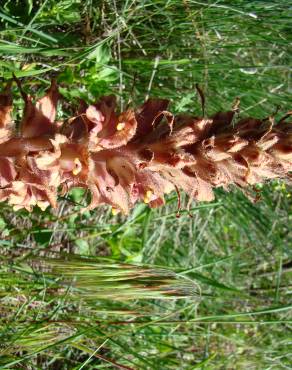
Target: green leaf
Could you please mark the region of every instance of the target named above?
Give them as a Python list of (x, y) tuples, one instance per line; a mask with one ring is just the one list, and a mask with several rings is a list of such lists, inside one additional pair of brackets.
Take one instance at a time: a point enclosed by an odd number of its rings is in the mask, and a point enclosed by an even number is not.
[(78, 252), (77, 253), (81, 255), (90, 255), (90, 247), (87, 241), (83, 239), (76, 239), (75, 242), (78, 248)]
[(98, 64), (107, 64), (109, 61), (111, 56), (110, 54), (110, 50), (107, 45), (103, 43), (104, 44), (99, 44), (87, 55), (87, 59), (92, 60), (96, 60), (94, 61)]
[(49, 243), (51, 239), (53, 233), (51, 230), (43, 229), (39, 229), (35, 231), (34, 231), (33, 235), (36, 242), (41, 246), (47, 246)]

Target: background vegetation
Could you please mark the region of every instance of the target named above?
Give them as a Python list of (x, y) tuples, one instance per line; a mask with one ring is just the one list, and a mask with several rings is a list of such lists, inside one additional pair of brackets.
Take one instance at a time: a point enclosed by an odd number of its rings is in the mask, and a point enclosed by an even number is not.
[[(180, 218), (176, 218), (176, 195), (171, 195), (163, 209), (151, 210), (144, 204), (138, 205), (129, 217), (113, 216), (107, 207), (81, 214), (80, 210), (88, 196), (78, 189), (61, 199), (59, 209), (42, 212), (36, 208), (31, 215), (24, 211), (13, 212), (5, 203), (0, 206), (0, 368), (29, 369), (288, 369), (291, 364), (289, 330), (291, 326), (291, 243), (292, 200), (289, 187), (278, 181), (258, 188), (262, 199), (254, 205), (237, 189), (228, 194), (218, 190), (215, 202), (192, 205), (192, 217), (182, 211)], [(12, 72), (23, 78), (24, 89), (38, 96), (48, 87), (50, 76), (57, 75), (64, 102), (58, 113), (61, 119), (73, 113), (79, 97), (91, 102), (103, 94), (114, 93), (118, 95), (121, 108), (129, 104), (140, 104), (148, 95), (170, 98), (173, 111), (200, 112), (200, 105), (195, 93), (195, 83), (200, 83), (206, 94), (208, 113), (228, 109), (237, 95), (241, 100), (241, 114), (265, 118), (280, 106), (280, 114), (291, 108), (291, 47), (291, 1), (239, 1), (147, 0), (1, 0), (0, 5), (0, 76), (4, 79), (10, 78)], [(15, 120), (19, 119), (23, 103), (15, 87)]]

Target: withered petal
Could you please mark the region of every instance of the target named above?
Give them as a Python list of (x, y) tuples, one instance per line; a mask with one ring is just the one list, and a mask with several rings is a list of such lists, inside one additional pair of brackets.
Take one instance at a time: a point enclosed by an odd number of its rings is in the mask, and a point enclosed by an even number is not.
[(11, 158), (0, 157), (0, 186), (1, 188), (5, 187), (11, 183), (16, 177), (17, 173), (15, 166), (14, 160)]
[(53, 80), (50, 87), (45, 96), (38, 100), (35, 106), (30, 96), (24, 95), (25, 100), (25, 104), (24, 115), (21, 124), (21, 136), (25, 138), (32, 138), (41, 136), (46, 135), (52, 135), (56, 130), (54, 123), (56, 114), (56, 110), (58, 98), (59, 95), (56, 82)]
[(137, 109), (135, 114), (137, 122), (137, 138), (149, 134), (153, 129), (153, 124), (155, 120), (156, 125), (162, 120), (163, 116), (159, 116), (160, 112), (165, 111), (169, 104), (169, 100), (163, 99), (148, 99), (142, 106)]
[(0, 94), (0, 143), (1, 143), (9, 139), (12, 134), (12, 123), (11, 119), (12, 103), (11, 87), (11, 83), (8, 83), (3, 93)]

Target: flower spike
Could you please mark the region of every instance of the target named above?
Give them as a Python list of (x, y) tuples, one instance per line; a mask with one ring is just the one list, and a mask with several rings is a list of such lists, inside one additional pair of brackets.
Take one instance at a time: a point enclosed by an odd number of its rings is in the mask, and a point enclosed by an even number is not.
[(192, 201), (212, 201), (214, 197), (213, 189), (219, 187), (229, 190), (230, 185), (235, 185), (242, 189), (276, 178), (290, 179), (292, 168), (292, 125), (288, 121), (291, 111), (276, 123), (274, 116), (262, 120), (250, 117), (238, 120), (239, 98), (236, 99), (230, 111), (217, 113), (210, 117), (205, 117), (205, 98), (200, 86), (196, 86), (201, 100), (203, 116), (198, 117), (187, 114), (172, 114), (168, 109), (169, 101), (164, 99), (149, 99), (140, 107), (122, 112), (116, 112), (116, 100), (114, 96), (104, 96), (91, 106), (82, 101), (74, 117), (69, 118), (66, 122), (56, 122), (56, 114), (59, 95), (56, 81), (53, 80), (45, 96), (33, 103), (33, 99), (23, 91), (20, 81), (14, 76), (25, 103), (24, 113), (20, 127), (20, 133), (15, 130), (11, 119), (12, 99), (9, 83), (0, 97), (0, 201), (8, 201), (16, 210), (23, 208), (31, 211), (36, 204), (43, 210), (49, 205), (57, 207), (57, 195), (68, 191), (73, 187), (83, 187), (91, 192), (91, 202), (87, 209), (92, 209), (101, 204), (111, 205), (113, 215), (121, 212), (127, 214), (139, 200), (154, 208), (164, 205), (164, 196), (174, 190), (178, 193), (178, 217), (181, 206), (180, 190), (185, 191), (189, 195), (188, 210)]

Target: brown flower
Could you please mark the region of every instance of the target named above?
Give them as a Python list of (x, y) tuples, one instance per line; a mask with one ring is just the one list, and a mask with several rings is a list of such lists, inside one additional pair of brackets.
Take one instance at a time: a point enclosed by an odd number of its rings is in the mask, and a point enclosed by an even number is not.
[(75, 116), (64, 122), (56, 122), (56, 109), (59, 95), (54, 80), (45, 96), (34, 104), (32, 98), (23, 92), (20, 82), (15, 78), (25, 102), (24, 115), (18, 133), (13, 128), (10, 115), (12, 107), (12, 101), (9, 84), (0, 98), (0, 200), (6, 200), (17, 209), (24, 208), (30, 211), (36, 204), (44, 210), (49, 204), (56, 208), (58, 190), (66, 191), (75, 186), (87, 188), (91, 191), (92, 199), (88, 209), (94, 208), (100, 204), (110, 204), (114, 213), (121, 211), (126, 215), (136, 202), (143, 201), (151, 207), (157, 207), (164, 204), (164, 195), (174, 190), (184, 190), (189, 196), (190, 200), (207, 201), (214, 199), (213, 188), (222, 187), (227, 190), (231, 184), (241, 188), (275, 178), (288, 178), (292, 167), (292, 130), (287, 120), (291, 112), (276, 124), (272, 117), (263, 120), (251, 118), (240, 119), (236, 124), (237, 103), (231, 111), (217, 113), (210, 118), (179, 114), (175, 116), (167, 110), (169, 101), (162, 99), (148, 99), (139, 109), (116, 113), (116, 97), (110, 96), (103, 97), (92, 106), (82, 102)]

